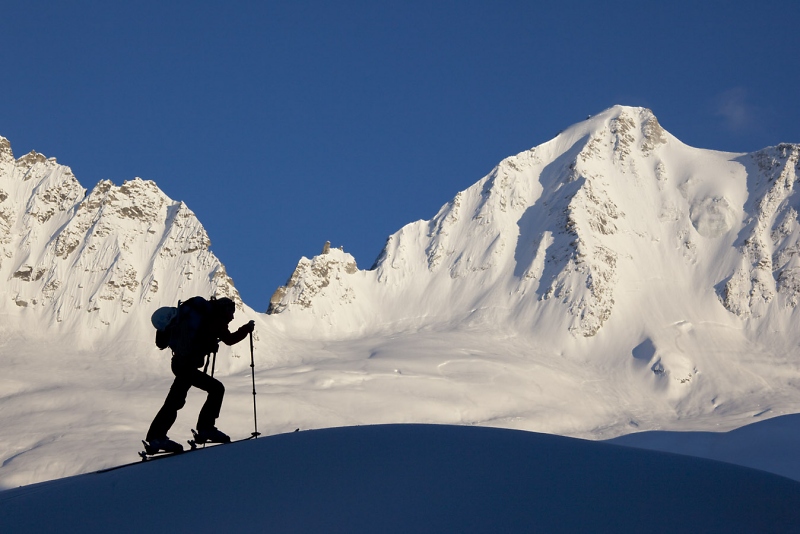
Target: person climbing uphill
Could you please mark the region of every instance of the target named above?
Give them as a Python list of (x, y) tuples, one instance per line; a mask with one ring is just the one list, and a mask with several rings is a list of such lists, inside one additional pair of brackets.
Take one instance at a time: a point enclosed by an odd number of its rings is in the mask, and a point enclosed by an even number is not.
[[(215, 423), (219, 416), (225, 389), (222, 383), (213, 377), (213, 365), (211, 375), (206, 374), (209, 354), (216, 356), (220, 341), (230, 346), (241, 341), (254, 330), (254, 322), (250, 321), (231, 334), (228, 327), (235, 315), (235, 303), (228, 297), (206, 300), (201, 297), (194, 297), (173, 308), (162, 308), (170, 311), (169, 319), (162, 329), (157, 326), (156, 344), (161, 350), (169, 346), (172, 350), (171, 369), (175, 378), (164, 403), (152, 422), (146, 436), (149, 452), (183, 452), (183, 446), (170, 439), (167, 434), (177, 418), (177, 412), (184, 406), (189, 388), (195, 387), (207, 392), (208, 396), (198, 416), (195, 439), (195, 443), (230, 443), (230, 437), (216, 428)], [(156, 313), (152, 320), (156, 325)], [(201, 370), (205, 362), (206, 370)]]

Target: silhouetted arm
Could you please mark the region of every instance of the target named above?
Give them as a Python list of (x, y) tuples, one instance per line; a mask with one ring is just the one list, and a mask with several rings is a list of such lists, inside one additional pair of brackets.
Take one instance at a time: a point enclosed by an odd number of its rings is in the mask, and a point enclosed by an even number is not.
[(241, 327), (235, 332), (231, 334), (226, 325), (219, 336), (219, 340), (230, 346), (243, 340), (249, 333), (253, 331), (254, 326), (254, 322), (250, 321)]

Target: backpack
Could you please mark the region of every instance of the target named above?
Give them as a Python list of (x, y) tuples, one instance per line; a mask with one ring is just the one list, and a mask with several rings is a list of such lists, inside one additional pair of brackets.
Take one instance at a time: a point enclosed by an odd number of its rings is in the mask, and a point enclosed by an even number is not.
[(202, 357), (218, 350), (217, 340), (213, 333), (213, 314), (212, 303), (200, 296), (190, 298), (184, 302), (179, 302), (177, 307), (162, 307), (155, 311), (151, 318), (151, 322), (156, 329), (156, 346), (162, 350), (170, 346), (174, 354), (184, 358), (199, 357), (202, 366)]
[(151, 321), (156, 330), (155, 344), (161, 351), (169, 346), (169, 339), (171, 331), (172, 323), (177, 313), (177, 307), (161, 307), (152, 314)]

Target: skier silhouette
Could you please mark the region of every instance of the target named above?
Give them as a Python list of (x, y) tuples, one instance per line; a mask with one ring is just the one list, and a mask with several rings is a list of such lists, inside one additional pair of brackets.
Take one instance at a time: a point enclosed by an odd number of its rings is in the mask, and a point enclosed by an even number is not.
[(164, 403), (152, 422), (146, 437), (152, 451), (181, 452), (184, 447), (167, 437), (167, 433), (176, 420), (178, 410), (184, 406), (188, 390), (193, 386), (209, 393), (198, 417), (196, 443), (229, 443), (231, 438), (215, 427), (215, 421), (219, 416), (224, 393), (224, 386), (220, 381), (200, 370), (207, 355), (212, 352), (216, 354), (219, 340), (230, 346), (242, 340), (254, 330), (254, 321), (249, 321), (232, 334), (227, 327), (234, 317), (235, 305), (231, 299), (223, 297), (217, 300), (206, 301), (200, 297), (195, 297), (180, 305), (179, 311), (186, 307), (199, 311), (200, 321), (193, 328), (199, 331), (186, 333), (186, 329), (177, 327), (184, 337), (191, 336), (202, 337), (205, 350), (199, 348), (197, 343), (177, 344), (173, 342), (176, 333), (172, 333), (173, 339), (168, 338), (169, 333), (157, 332), (156, 344), (163, 349), (168, 343), (173, 349), (171, 368), (175, 378)]

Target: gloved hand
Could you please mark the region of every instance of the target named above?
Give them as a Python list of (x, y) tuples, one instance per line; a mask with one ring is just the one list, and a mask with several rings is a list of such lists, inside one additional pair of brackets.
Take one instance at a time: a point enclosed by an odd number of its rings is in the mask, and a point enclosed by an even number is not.
[(240, 328), (240, 330), (248, 334), (253, 332), (254, 331), (254, 327), (255, 325), (253, 320), (251, 320)]

